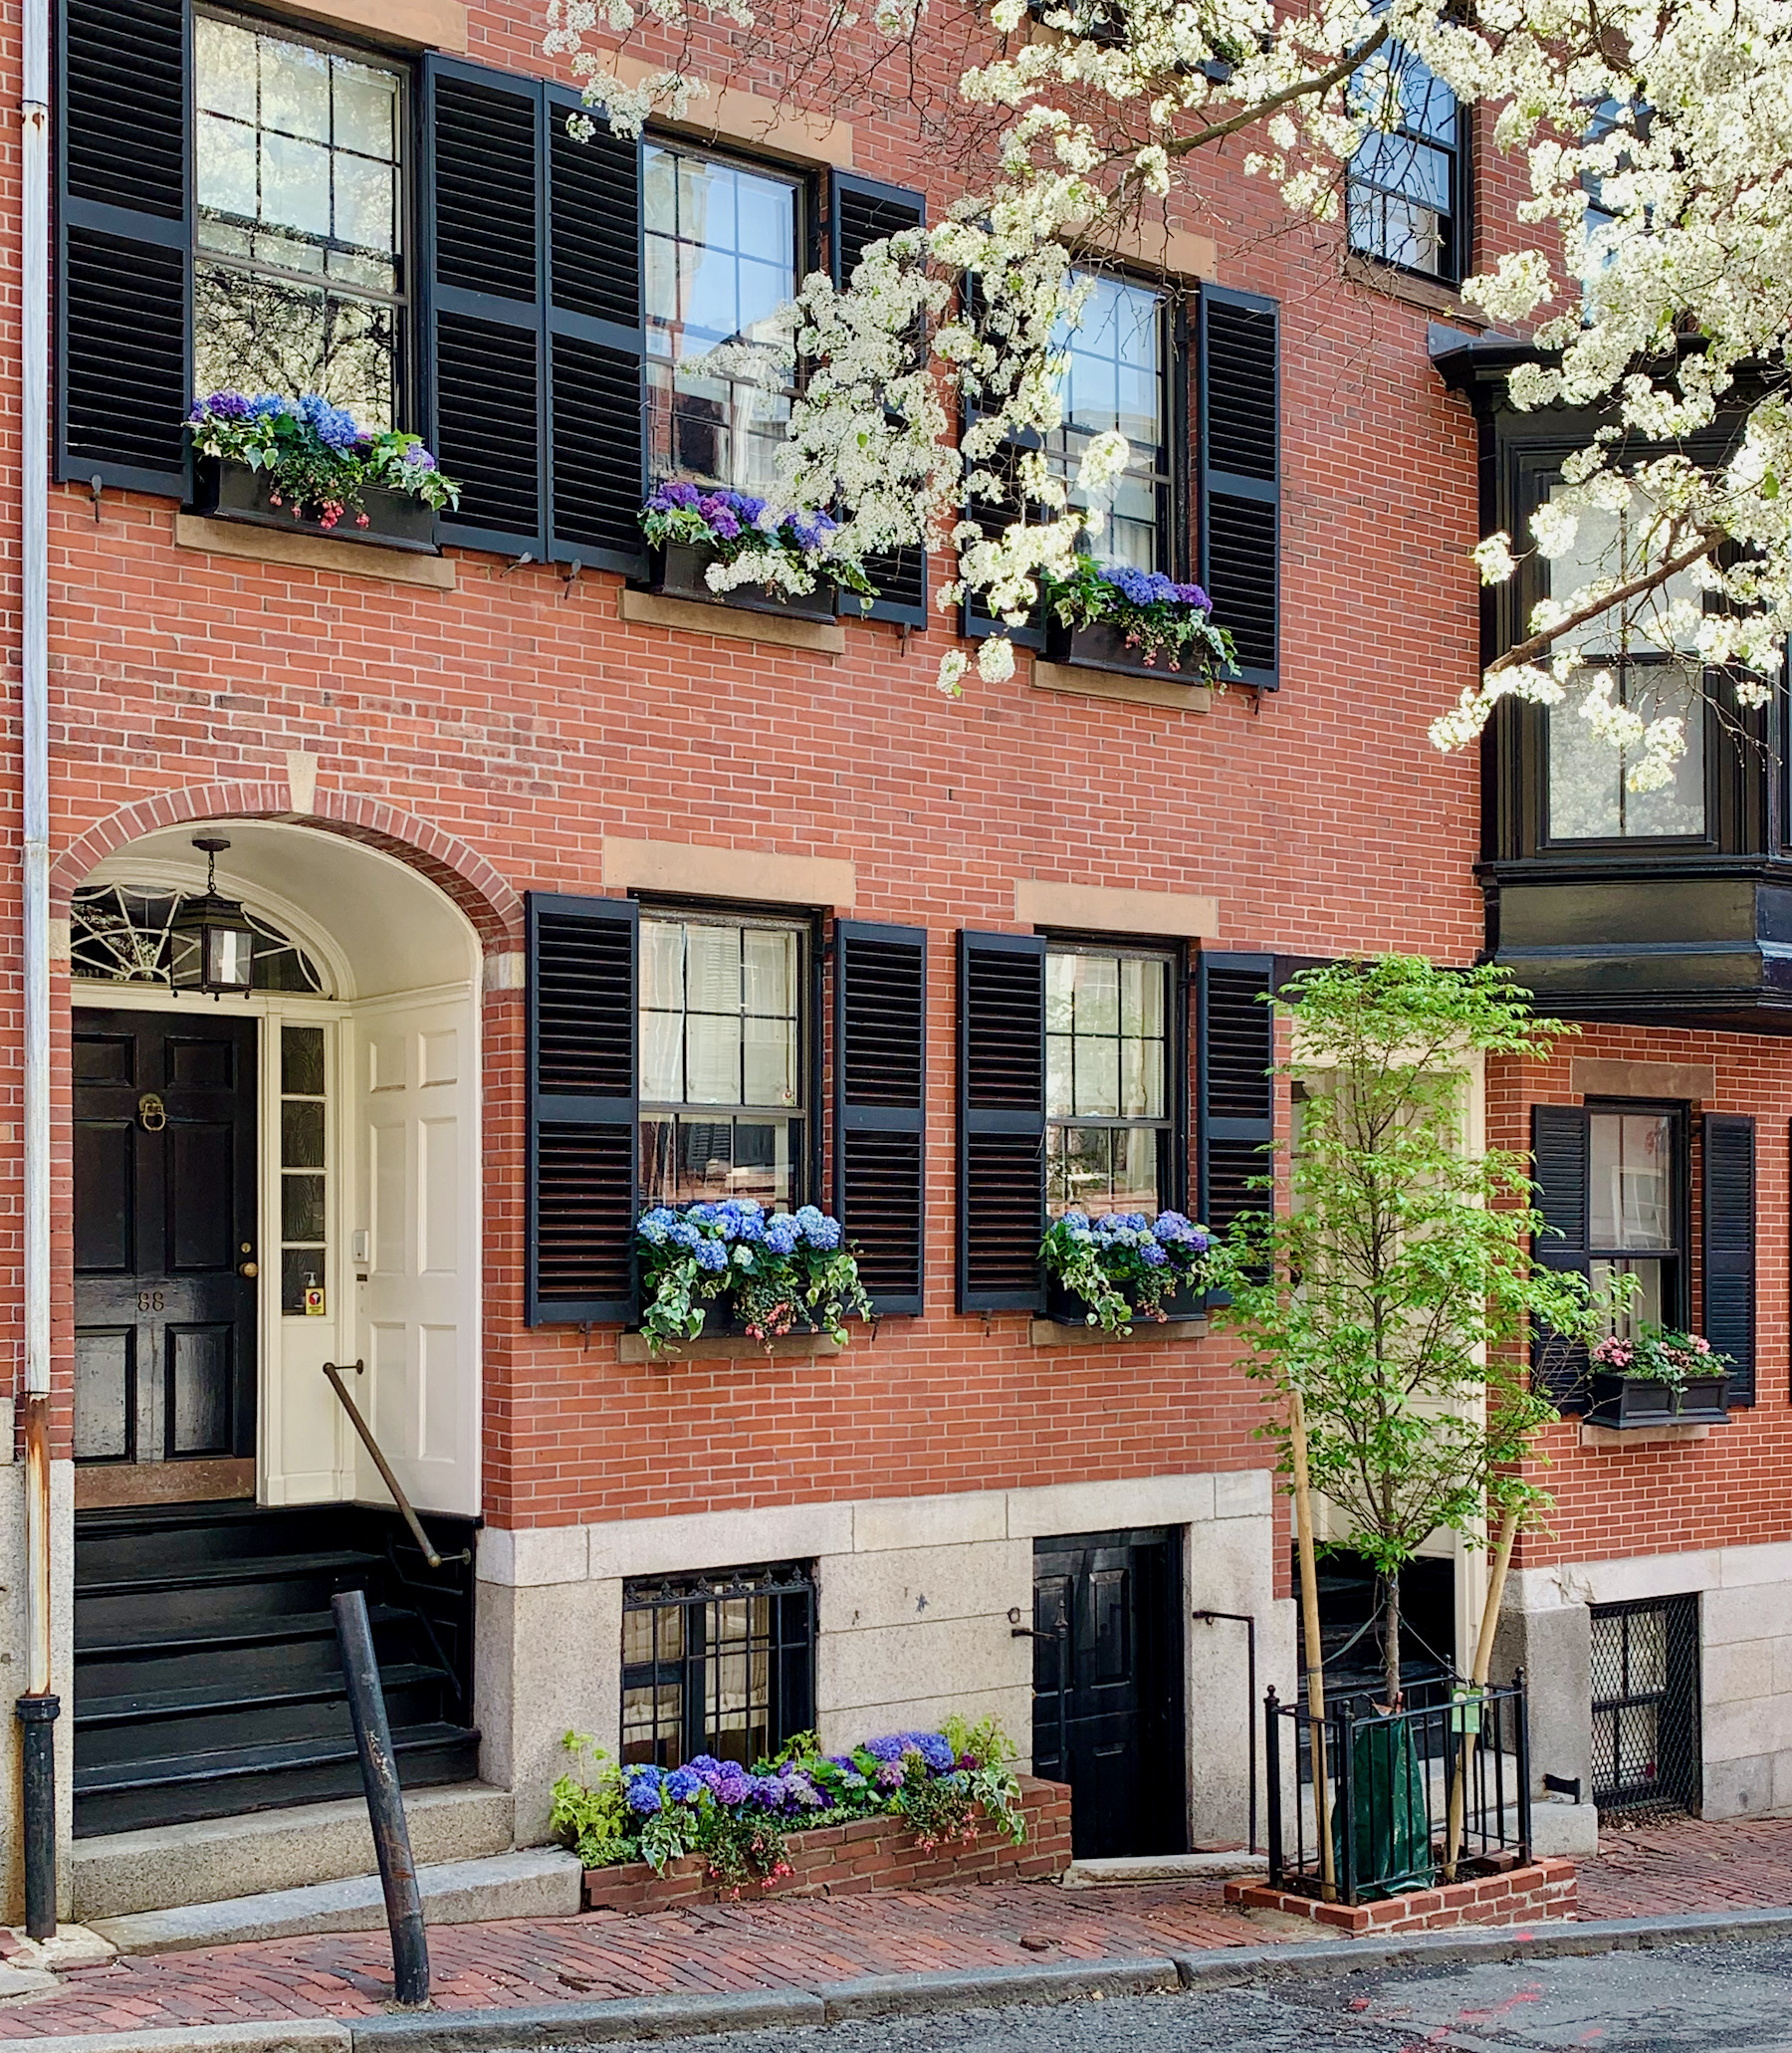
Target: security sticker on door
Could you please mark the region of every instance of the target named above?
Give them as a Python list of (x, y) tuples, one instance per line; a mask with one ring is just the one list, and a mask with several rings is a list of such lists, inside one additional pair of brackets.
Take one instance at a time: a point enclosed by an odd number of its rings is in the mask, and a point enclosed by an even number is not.
[(305, 1316), (326, 1316), (325, 1290), (322, 1286), (313, 1284), (305, 1288), (303, 1298)]

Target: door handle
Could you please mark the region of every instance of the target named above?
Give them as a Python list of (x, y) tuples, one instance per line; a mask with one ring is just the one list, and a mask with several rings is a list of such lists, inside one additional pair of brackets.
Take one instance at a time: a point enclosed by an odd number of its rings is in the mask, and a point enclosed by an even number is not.
[(243, 1262), (239, 1265), (238, 1272), (240, 1276), (253, 1279), (259, 1275), (259, 1264), (253, 1259)]

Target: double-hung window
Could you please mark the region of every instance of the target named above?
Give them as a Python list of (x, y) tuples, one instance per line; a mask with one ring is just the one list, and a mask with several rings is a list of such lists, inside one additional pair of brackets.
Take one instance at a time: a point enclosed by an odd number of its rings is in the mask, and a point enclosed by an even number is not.
[(650, 140), (644, 150), (642, 172), (648, 466), (655, 477), (670, 476), (767, 495), (773, 488), (775, 458), (788, 425), (790, 394), (776, 346), (775, 317), (795, 295), (801, 193), (795, 180)]
[(644, 1207), (748, 1196), (770, 1206), (790, 1207), (806, 1197), (805, 992), (808, 932), (799, 922), (644, 912), (640, 922), (640, 1105), (639, 1188)]
[[(1102, 517), (1089, 547), (1103, 561), (1169, 572), (1176, 569), (1169, 489), (1170, 413), (1167, 371), (1169, 311), (1161, 293), (1118, 277), (1096, 277), (1077, 328), (1066, 328), (1057, 340), (1067, 361), (1061, 386), (1062, 422), (1045, 440), (1051, 469), (1068, 485), (1072, 504)], [(1077, 489), (1077, 472), (1093, 437), (1115, 431), (1126, 437), (1131, 455), (1123, 473), (1093, 495)]]
[(1591, 1110), (1588, 1121), (1590, 1170), (1588, 1191), (1589, 1278), (1596, 1291), (1622, 1275), (1636, 1277), (1636, 1294), (1630, 1311), (1613, 1321), (1616, 1330), (1631, 1338), (1642, 1325), (1678, 1326), (1683, 1323), (1683, 1220), (1684, 1153), (1681, 1116), (1668, 1109)]
[(1392, 265), (1455, 285), (1462, 280), (1468, 255), (1465, 114), (1451, 90), (1415, 52), (1396, 44), (1358, 72), (1352, 86), (1361, 112), (1373, 124), (1353, 155), (1348, 173), (1347, 210), (1350, 247)]
[(1051, 946), (1045, 956), (1046, 1140), (1046, 1206), (1052, 1217), (1070, 1208), (1154, 1214), (1172, 1203), (1174, 1118), (1170, 1089), (1171, 957), (1098, 948)]
[[(1615, 608), (1576, 631), (1586, 661), (1561, 702), (1547, 709), (1547, 834), (1558, 842), (1703, 836), (1707, 824), (1703, 674), (1686, 620), (1697, 608), (1699, 589), (1689, 570), (1669, 580), (1642, 619)], [(1617, 513), (1588, 508), (1579, 514), (1573, 547), (1549, 565), (1551, 590), (1564, 600), (1597, 580), (1619, 583), (1661, 558), (1660, 521), (1639, 494)], [(1642, 792), (1630, 789), (1637, 756), (1599, 734), (1583, 712), (1592, 680), (1603, 671), (1613, 678), (1611, 702), (1636, 714), (1647, 727), (1665, 718), (1681, 722), (1685, 745), (1668, 785)]]
[(193, 23), (193, 122), (196, 199), (193, 260), (193, 385), (199, 394), (227, 388), (292, 395), (315, 390), (352, 411), (364, 427), (391, 427), (400, 419), (405, 347), (401, 139), (405, 132), (405, 76), (395, 68), (306, 37), (222, 15), (196, 12)]

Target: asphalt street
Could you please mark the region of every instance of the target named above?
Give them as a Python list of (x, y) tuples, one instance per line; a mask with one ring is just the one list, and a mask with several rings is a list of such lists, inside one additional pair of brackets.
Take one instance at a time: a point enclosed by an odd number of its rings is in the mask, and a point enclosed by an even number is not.
[(1348, 1975), (1322, 1981), (1277, 1980), (1249, 1988), (904, 2017), (812, 2029), (742, 2033), (605, 2046), (604, 2053), (1481, 2053), (1593, 2048), (1599, 2053), (1792, 2053), (1792, 1942), (1674, 1947), (1527, 1963)]

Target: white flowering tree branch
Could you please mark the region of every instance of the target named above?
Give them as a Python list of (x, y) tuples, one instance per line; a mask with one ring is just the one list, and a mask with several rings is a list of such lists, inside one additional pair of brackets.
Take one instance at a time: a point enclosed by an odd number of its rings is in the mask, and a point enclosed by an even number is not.
[[(758, 89), (811, 108), (814, 79), (873, 100), (904, 80), (934, 136), (951, 138), (969, 195), (939, 222), (872, 247), (845, 287), (811, 276), (785, 316), (786, 369), (798, 385), (781, 482), (794, 503), (834, 507), (841, 553), (924, 545), (956, 554), (942, 608), (971, 594), (1009, 628), (1030, 615), (1041, 585), (1100, 540), (1076, 508), (1126, 453), (1092, 449), (1084, 479), (1065, 478), (1037, 453), (1058, 425), (1063, 349), (1083, 292), (1072, 253), (1100, 246), (1129, 208), (1184, 209), (1200, 153), (1245, 138), (1244, 171), (1275, 186), (1291, 216), (1341, 227), (1345, 169), (1366, 135), (1401, 121), (1400, 64), (1419, 58), (1466, 104), (1492, 109), (1491, 141), (1525, 169), (1515, 247), (1463, 288), (1491, 319), (1533, 339), (1536, 355), (1508, 375), (1513, 405), (1577, 409), (1590, 425), (1524, 544), (1489, 536), (1475, 552), (1483, 579), (1502, 581), (1534, 548), (1563, 587), (1533, 608), (1522, 635), (1432, 729), (1441, 748), (1470, 744), (1503, 697), (1559, 702), (1572, 679), (1593, 673), (1581, 710), (1596, 731), (1635, 756), (1630, 781), (1663, 782), (1684, 740), (1680, 721), (1637, 722), (1579, 641), (1599, 621), (1605, 642), (1689, 651), (1747, 706), (1765, 700), (1792, 622), (1792, 12), (1774, 0), (873, 0), (867, 16), (854, 0), (549, 0), (547, 48), (580, 79), (591, 117), (636, 132), (651, 111), (687, 115), (719, 46), (733, 40)], [(1000, 632), (978, 654), (986, 678), (1011, 670), (1012, 650)], [(1613, 563), (1592, 563), (1587, 536), (1628, 536)], [(968, 660), (955, 650), (941, 681), (956, 690)], [(648, 54), (624, 78), (619, 56), (632, 41)]]

